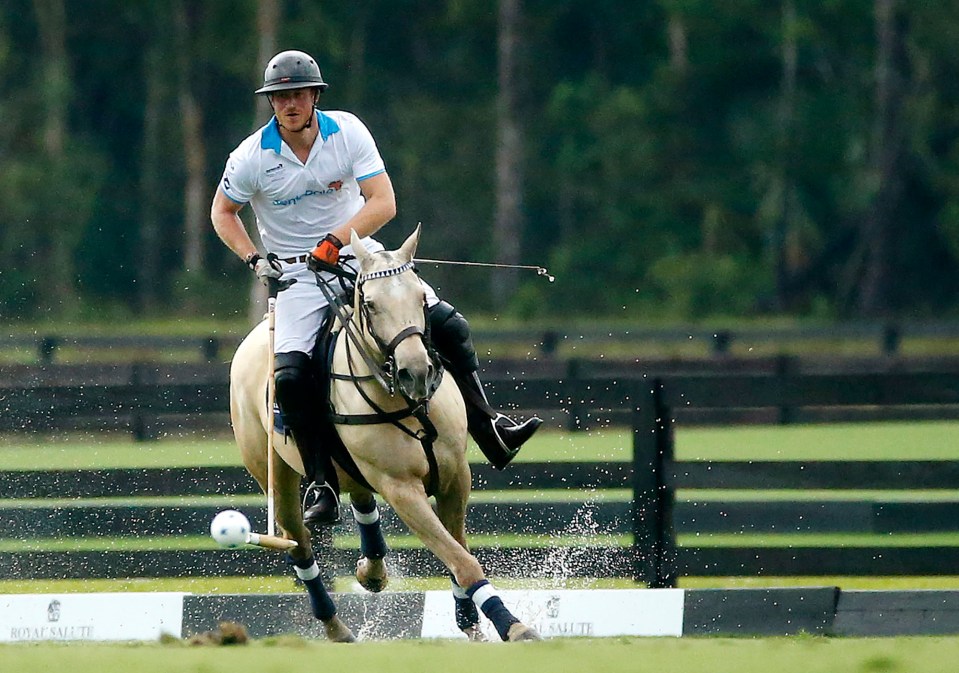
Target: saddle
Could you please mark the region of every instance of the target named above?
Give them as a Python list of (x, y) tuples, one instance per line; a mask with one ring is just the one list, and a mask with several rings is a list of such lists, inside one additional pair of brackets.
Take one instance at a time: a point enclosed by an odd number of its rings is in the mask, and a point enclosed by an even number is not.
[[(318, 407), (320, 411), (316, 420), (316, 426), (322, 440), (322, 445), (330, 458), (355, 481), (366, 488), (374, 490), (362, 474), (339, 435), (333, 422), (333, 412), (330, 398), (332, 365), (336, 340), (339, 331), (334, 329), (336, 318), (332, 312), (328, 312), (321, 325), (315, 346), (311, 358), (319, 392)], [(339, 486), (336, 482), (335, 470), (328, 473), (328, 479), (335, 490), (339, 493)]]

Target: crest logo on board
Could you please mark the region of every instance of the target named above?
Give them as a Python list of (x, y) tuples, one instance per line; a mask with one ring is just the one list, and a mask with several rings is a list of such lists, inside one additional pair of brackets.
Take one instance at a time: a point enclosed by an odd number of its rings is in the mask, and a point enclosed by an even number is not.
[(47, 608), (47, 622), (58, 622), (61, 615), (61, 602), (55, 599), (50, 602)]

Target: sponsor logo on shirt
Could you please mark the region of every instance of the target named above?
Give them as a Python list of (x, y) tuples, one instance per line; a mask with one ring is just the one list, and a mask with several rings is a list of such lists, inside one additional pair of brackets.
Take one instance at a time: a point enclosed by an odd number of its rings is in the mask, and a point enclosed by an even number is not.
[(282, 165), (284, 164), (280, 163), (279, 164), (273, 167), (268, 169), (265, 171), (266, 175), (271, 175), (278, 172), (282, 170), (284, 166)]
[(287, 199), (276, 199), (272, 202), (274, 206), (282, 207), (294, 205), (303, 199), (309, 197), (331, 195), (341, 190), (343, 185), (343, 180), (336, 180), (329, 183), (327, 189), (314, 190), (310, 189), (306, 190), (303, 194)]

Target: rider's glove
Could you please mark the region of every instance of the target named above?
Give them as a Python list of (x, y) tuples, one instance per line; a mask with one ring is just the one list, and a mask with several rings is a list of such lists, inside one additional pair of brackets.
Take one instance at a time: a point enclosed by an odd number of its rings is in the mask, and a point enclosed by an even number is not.
[(247, 258), (246, 262), (255, 273), (257, 277), (262, 283), (268, 287), (272, 281), (279, 281), (283, 272), (276, 258), (269, 256), (266, 258), (261, 257), (258, 253), (255, 252)]
[(330, 265), (336, 265), (339, 259), (340, 250), (343, 246), (342, 242), (332, 234), (327, 234), (310, 253), (308, 261), (308, 267), (314, 271), (319, 271), (321, 268), (316, 266), (315, 262), (320, 262)]

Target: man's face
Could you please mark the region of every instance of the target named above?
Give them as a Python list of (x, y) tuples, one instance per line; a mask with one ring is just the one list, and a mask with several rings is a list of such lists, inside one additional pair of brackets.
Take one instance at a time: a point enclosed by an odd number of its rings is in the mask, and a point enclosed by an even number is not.
[(270, 97), (273, 110), (284, 129), (293, 132), (298, 132), (303, 130), (312, 118), (315, 101), (315, 88), (298, 88), (274, 92)]

